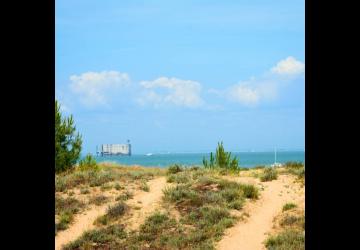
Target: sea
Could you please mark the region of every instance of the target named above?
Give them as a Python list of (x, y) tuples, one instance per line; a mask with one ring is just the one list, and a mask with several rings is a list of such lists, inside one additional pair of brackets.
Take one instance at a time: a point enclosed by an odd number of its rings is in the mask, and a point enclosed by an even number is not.
[[(208, 160), (210, 157), (210, 153), (157, 153), (152, 154), (133, 154), (130, 156), (95, 156), (96, 162), (110, 162), (125, 165), (138, 165), (150, 167), (166, 167), (173, 164), (177, 164), (185, 166), (202, 165), (203, 156)], [(275, 161), (275, 154), (273, 150), (272, 152), (238, 152), (232, 153), (233, 157), (235, 155), (239, 160), (240, 167), (244, 167), (251, 168), (259, 165), (263, 165), (267, 166), (273, 164)], [(276, 163), (284, 163), (290, 161), (295, 161), (305, 163), (305, 151), (278, 151), (276, 154)]]

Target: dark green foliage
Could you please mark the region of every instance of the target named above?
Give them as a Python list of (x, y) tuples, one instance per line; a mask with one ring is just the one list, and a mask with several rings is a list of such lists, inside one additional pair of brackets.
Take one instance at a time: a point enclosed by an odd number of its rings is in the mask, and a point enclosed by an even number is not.
[(121, 241), (127, 237), (125, 230), (123, 225), (111, 225), (104, 228), (91, 230), (84, 233), (79, 239), (64, 246), (63, 250), (92, 249), (122, 249), (118, 247), (120, 247)]
[(124, 215), (128, 208), (128, 206), (124, 203), (121, 200), (120, 202), (108, 208), (106, 214), (97, 218), (95, 222), (95, 224), (99, 224), (106, 225), (110, 222), (116, 221)]
[(59, 222), (56, 224), (55, 225), (55, 235), (58, 231), (65, 230), (69, 227), (69, 225), (73, 220), (73, 214), (69, 212), (64, 212), (60, 214), (59, 218)]
[(114, 186), (115, 189), (118, 190), (123, 189), (122, 185), (121, 187), (119, 183), (116, 183)]
[(62, 117), (60, 110), (60, 106), (56, 100), (55, 103), (55, 172), (58, 173), (65, 171), (71, 168), (76, 162), (79, 158), (81, 150), (82, 142), (81, 137), (79, 133), (75, 134), (76, 129), (72, 115), (68, 117)]
[(265, 246), (270, 250), (304, 250), (305, 248), (305, 236), (304, 231), (292, 230), (287, 230), (275, 236), (271, 237), (266, 241)]
[(264, 182), (275, 180), (277, 179), (277, 170), (274, 168), (265, 168), (263, 173), (260, 177), (260, 179), (263, 183)]
[(216, 168), (232, 170), (238, 170), (239, 168), (239, 163), (237, 158), (235, 155), (232, 159), (231, 156), (231, 152), (226, 152), (223, 146), (223, 142), (220, 143), (219, 142), (214, 157), (212, 151), (210, 154), (210, 159), (208, 163), (208, 161), (204, 156), (203, 160), (203, 164), (205, 168), (209, 168), (211, 169)]
[(247, 184), (240, 184), (240, 186), (243, 191), (245, 197), (248, 198), (253, 199), (257, 199), (259, 195), (258, 189), (253, 185)]
[(183, 168), (177, 164), (173, 164), (175, 165), (170, 166), (167, 171), (168, 174), (175, 174), (179, 172), (183, 171)]
[(79, 165), (79, 169), (82, 171), (91, 170), (95, 171), (99, 171), (100, 169), (100, 168), (97, 164), (96, 160), (94, 158), (91, 154), (87, 154), (84, 159), (80, 160)]
[(297, 169), (305, 167), (303, 166), (305, 165), (301, 162), (289, 161), (290, 162), (286, 162), (284, 165), (285, 168), (294, 168), (292, 169), (296, 168), (294, 169), (298, 168)]
[(283, 206), (282, 211), (286, 211), (292, 209), (296, 207), (296, 204), (292, 203), (287, 203)]

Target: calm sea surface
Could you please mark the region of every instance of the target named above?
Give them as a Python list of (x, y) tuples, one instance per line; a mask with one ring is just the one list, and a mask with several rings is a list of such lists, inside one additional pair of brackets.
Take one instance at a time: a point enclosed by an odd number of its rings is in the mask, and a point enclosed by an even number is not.
[[(131, 156), (94, 156), (98, 162), (113, 162), (128, 165), (137, 165), (148, 166), (165, 167), (172, 164), (191, 165), (202, 165), (202, 160), (204, 156), (209, 160), (209, 153), (171, 153), (167, 154), (155, 154), (149, 155), (141, 154), (135, 154)], [(231, 155), (236, 155), (240, 159), (239, 164), (242, 167), (253, 167), (257, 165), (269, 165), (274, 163), (275, 157), (274, 152), (238, 152)], [(278, 151), (276, 161), (280, 163), (284, 163), (288, 161), (296, 161), (305, 162), (305, 151)]]

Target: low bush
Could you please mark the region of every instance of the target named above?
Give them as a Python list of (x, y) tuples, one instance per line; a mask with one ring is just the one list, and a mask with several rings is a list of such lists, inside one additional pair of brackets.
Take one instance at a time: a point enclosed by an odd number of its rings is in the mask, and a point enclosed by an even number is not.
[(123, 225), (111, 225), (105, 228), (97, 229), (85, 232), (80, 238), (64, 246), (63, 250), (92, 249), (119, 249), (121, 241), (127, 237), (125, 230)]
[(96, 204), (94, 205), (99, 206), (109, 201), (109, 198), (106, 196), (99, 194), (101, 195), (94, 196), (90, 198), (89, 203), (92, 204)]
[(286, 211), (297, 207), (297, 205), (293, 203), (287, 203), (283, 206), (282, 211)]
[(78, 167), (80, 171), (86, 171), (90, 170), (95, 171), (99, 171), (100, 169), (100, 168), (97, 163), (95, 159), (91, 154), (87, 154), (84, 159), (83, 159), (79, 161), (79, 165)]
[(85, 207), (85, 204), (82, 202), (72, 197), (67, 198), (63, 198), (58, 196), (55, 196), (55, 214), (68, 213), (74, 214), (79, 212), (81, 209)]
[(150, 190), (150, 189), (149, 185), (145, 182), (141, 182), (140, 187), (140, 189), (146, 192), (149, 192)]
[(177, 164), (173, 164), (175, 165), (172, 165), (168, 168), (167, 173), (168, 174), (175, 174), (179, 172), (183, 171), (183, 168)]
[(121, 201), (116, 204), (112, 206), (108, 207), (106, 214), (97, 218), (95, 221), (95, 224), (99, 224), (106, 225), (110, 222), (116, 221), (124, 215), (128, 208), (128, 206), (124, 203)]
[(282, 232), (275, 236), (269, 237), (265, 243), (265, 246), (270, 250), (296, 250), (305, 249), (305, 235), (304, 231), (292, 230), (287, 230)]
[(120, 196), (116, 197), (116, 201), (125, 201), (129, 199), (132, 199), (133, 197), (133, 193), (132, 193), (128, 191), (124, 192), (126, 193), (119, 195)]
[(276, 180), (278, 175), (277, 172), (278, 171), (274, 168), (265, 168), (263, 173), (260, 177), (260, 179), (262, 182), (273, 181), (271, 180)]

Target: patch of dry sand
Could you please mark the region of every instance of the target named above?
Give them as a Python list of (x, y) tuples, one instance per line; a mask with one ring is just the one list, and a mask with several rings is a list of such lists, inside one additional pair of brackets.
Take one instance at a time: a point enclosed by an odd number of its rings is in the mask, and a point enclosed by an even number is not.
[(147, 192), (139, 190), (134, 193), (134, 198), (130, 200), (126, 203), (132, 207), (140, 207), (140, 209), (132, 211), (132, 215), (126, 222), (126, 228), (130, 230), (134, 230), (138, 228), (145, 220), (149, 215), (158, 209), (161, 210), (161, 202), (163, 193), (162, 191), (166, 185), (166, 177), (161, 177), (148, 181), (147, 183), (151, 191)]
[[(265, 249), (264, 242), (273, 226), (273, 220), (276, 215), (281, 212), (283, 205), (288, 202), (292, 202), (297, 203), (299, 207), (304, 207), (304, 188), (300, 188), (298, 183), (293, 183), (295, 177), (287, 175), (279, 175), (277, 180), (260, 183), (256, 178), (242, 177), (238, 177), (230, 178), (239, 182), (256, 184), (264, 186), (264, 190), (261, 191), (259, 200), (246, 203), (243, 211), (251, 215), (244, 221), (240, 221), (233, 227), (225, 231), (225, 235), (217, 245), (217, 249), (222, 250), (256, 250)], [(285, 188), (286, 184), (294, 188)]]

